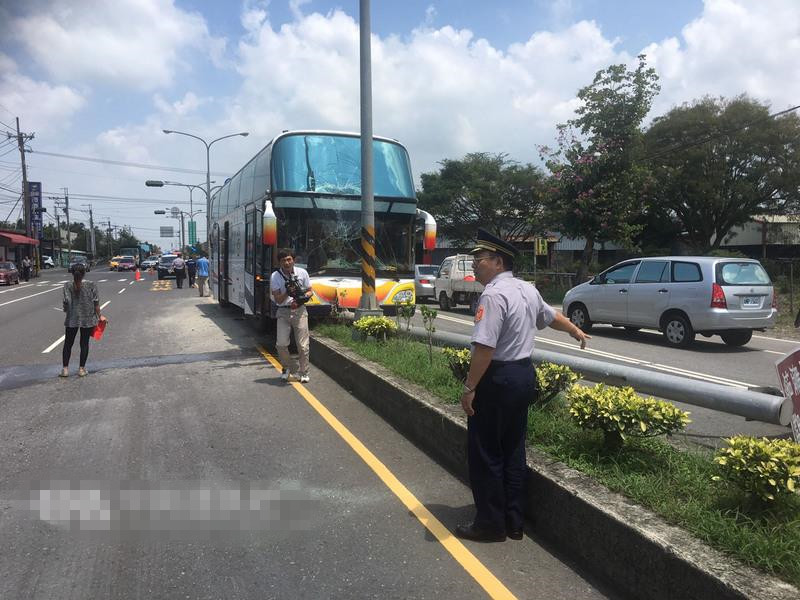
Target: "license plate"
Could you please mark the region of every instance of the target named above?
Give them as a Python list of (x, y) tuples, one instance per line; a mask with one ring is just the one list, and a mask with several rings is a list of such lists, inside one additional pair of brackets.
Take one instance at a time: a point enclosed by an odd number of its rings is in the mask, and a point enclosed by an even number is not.
[(742, 307), (754, 307), (760, 305), (760, 297), (756, 296), (746, 296), (742, 298)]

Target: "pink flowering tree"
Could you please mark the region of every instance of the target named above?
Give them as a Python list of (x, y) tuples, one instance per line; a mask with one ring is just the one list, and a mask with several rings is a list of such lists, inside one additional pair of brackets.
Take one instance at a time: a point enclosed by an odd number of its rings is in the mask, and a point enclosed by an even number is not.
[(636, 69), (630, 70), (624, 64), (612, 65), (598, 72), (591, 84), (581, 89), (577, 95), (582, 104), (576, 111), (576, 118), (558, 126), (557, 148), (541, 147), (540, 151), (551, 173), (548, 195), (551, 210), (562, 233), (573, 238), (584, 238), (586, 242), (578, 272), (578, 282), (585, 279), (595, 243), (612, 241), (630, 248), (635, 246), (635, 237), (642, 227), (637, 223), (646, 208), (650, 178), (647, 164), (635, 160), (641, 155), (642, 139), (641, 126), (660, 88), (655, 70), (647, 67), (645, 56), (640, 54)]

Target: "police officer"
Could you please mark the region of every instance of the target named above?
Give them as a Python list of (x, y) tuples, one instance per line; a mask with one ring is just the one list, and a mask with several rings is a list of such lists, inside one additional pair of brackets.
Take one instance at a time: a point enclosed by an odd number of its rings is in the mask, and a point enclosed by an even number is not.
[(468, 417), (468, 457), (470, 481), (476, 508), (474, 522), (456, 527), (456, 536), (477, 541), (503, 541), (507, 538), (523, 539), (523, 506), (526, 459), (525, 448), (528, 406), (534, 400), (536, 392), (536, 374), (530, 359), (534, 345), (535, 329), (551, 328), (569, 333), (584, 348), (589, 336), (544, 302), (537, 289), (533, 285), (512, 276), (513, 260), (518, 253), (512, 245), (483, 230), (479, 230), (477, 244), (472, 251), (475, 278), (485, 286), (474, 319), (471, 362), (461, 398), (461, 405)]

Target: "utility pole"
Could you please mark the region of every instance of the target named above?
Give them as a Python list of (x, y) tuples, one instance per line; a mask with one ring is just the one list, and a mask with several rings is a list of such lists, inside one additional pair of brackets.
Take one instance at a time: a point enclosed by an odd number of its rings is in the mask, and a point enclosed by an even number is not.
[(19, 118), (17, 116), (16, 121), (16, 128), (17, 132), (16, 136), (21, 160), (22, 179), (24, 210), (25, 231), (26, 237), (31, 237), (31, 209), (30, 200), (27, 177), (27, 172), (25, 158), (25, 150), (24, 145), (26, 140), (34, 138), (33, 135), (27, 135), (20, 132)]
[(95, 235), (93, 219), (92, 205), (88, 204), (89, 209), (90, 227), (90, 233), (87, 239), (87, 251), (94, 259), (96, 255)]
[(109, 218), (106, 223), (107, 227), (106, 232), (107, 230), (108, 250), (109, 260), (114, 256), (113, 250), (113, 246), (112, 231), (113, 233), (112, 224)]
[(64, 190), (65, 214), (67, 225), (67, 231), (68, 253), (68, 265), (71, 260), (71, 248), (72, 250), (71, 241), (70, 224), (69, 209), (69, 205), (68, 190), (65, 186)]
[(55, 217), (57, 222), (57, 230), (58, 252), (58, 265), (61, 266), (62, 246), (62, 241), (60, 229), (60, 216), (58, 210), (58, 206), (56, 203), (54, 206), (55, 213)]

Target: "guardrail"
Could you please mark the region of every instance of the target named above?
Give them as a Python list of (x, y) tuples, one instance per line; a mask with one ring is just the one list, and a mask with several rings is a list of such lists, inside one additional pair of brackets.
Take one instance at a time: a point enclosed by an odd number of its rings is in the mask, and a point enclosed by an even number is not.
[[(584, 379), (616, 385), (624, 385), (632, 387), (639, 392), (740, 416), (750, 419), (788, 427), (793, 411), (792, 402), (784, 397), (712, 383), (700, 381), (663, 373), (545, 350), (535, 349), (531, 357), (534, 362), (551, 362), (567, 366), (581, 374)], [(432, 336), (436, 345), (445, 345), (464, 348), (470, 346), (470, 337), (462, 334), (436, 331)], [(412, 326), (409, 332), (412, 337), (427, 340), (428, 335), (423, 327)]]

